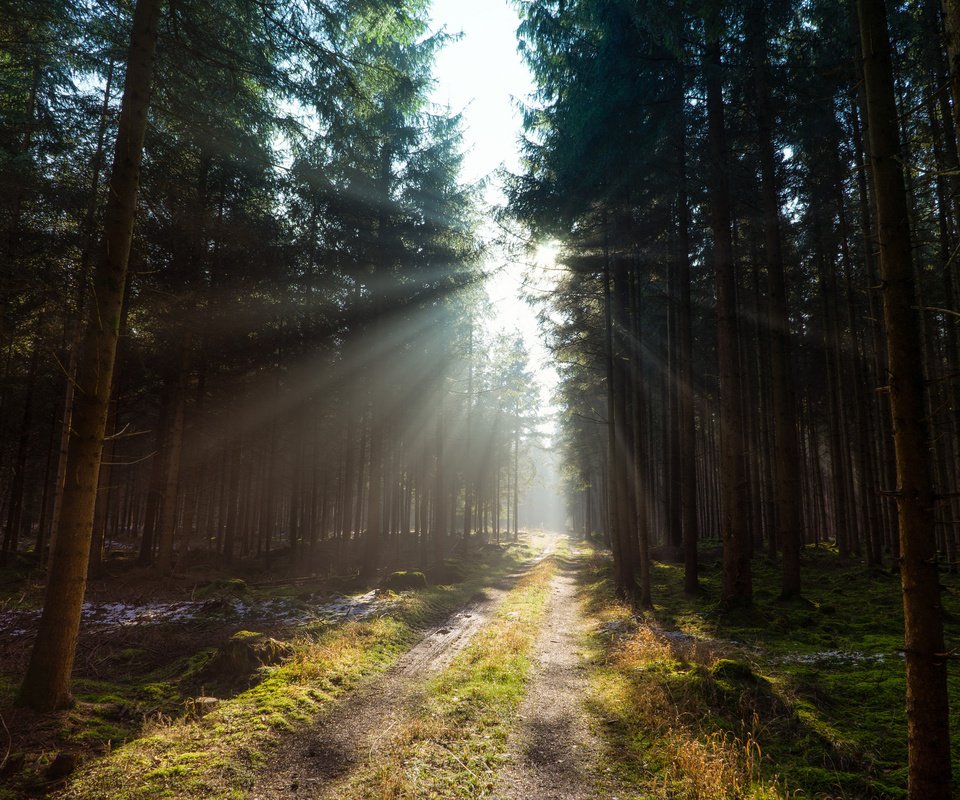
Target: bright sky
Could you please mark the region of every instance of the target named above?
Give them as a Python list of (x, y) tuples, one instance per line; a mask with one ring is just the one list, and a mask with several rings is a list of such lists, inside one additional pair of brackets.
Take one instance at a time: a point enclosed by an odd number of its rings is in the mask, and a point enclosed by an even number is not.
[[(520, 21), (511, 0), (432, 0), (432, 18), (436, 29), (445, 28), (449, 34), (462, 34), (461, 38), (448, 44), (438, 56), (435, 69), (436, 84), (433, 101), (463, 115), (464, 145), (466, 150), (463, 177), (469, 183), (489, 177), (492, 181), (484, 197), (492, 204), (503, 203), (503, 194), (493, 174), (502, 166), (515, 173), (520, 167), (518, 140), (521, 134), (521, 116), (515, 105), (533, 91), (532, 79), (517, 50), (516, 31)], [(520, 300), (524, 264), (508, 264), (489, 280), (487, 290), (498, 314), (492, 326), (496, 330), (521, 332), (531, 357), (531, 365), (540, 383), (544, 409), (548, 406), (558, 377), (537, 328), (534, 310)], [(488, 273), (501, 265), (504, 258), (495, 256), (487, 268)]]
[(511, 170), (519, 169), (517, 142), (521, 125), (520, 115), (515, 109), (515, 100), (523, 100), (533, 89), (532, 79), (517, 50), (515, 33), (520, 21), (510, 0), (433, 0), (431, 12), (435, 28), (445, 28), (450, 35), (463, 34), (459, 40), (449, 43), (438, 56), (435, 69), (437, 84), (433, 97), (438, 104), (448, 105), (455, 111), (464, 111), (467, 152), (464, 177), (473, 182), (493, 172), (503, 163)]

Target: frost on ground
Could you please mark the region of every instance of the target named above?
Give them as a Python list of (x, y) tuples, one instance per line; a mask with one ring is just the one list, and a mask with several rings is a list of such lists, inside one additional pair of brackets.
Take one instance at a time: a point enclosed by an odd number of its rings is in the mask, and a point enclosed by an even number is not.
[[(118, 602), (96, 603), (84, 602), (82, 609), (81, 625), (88, 628), (107, 628), (189, 623), (199, 619), (210, 619), (247, 621), (254, 620), (293, 625), (322, 621), (335, 621), (365, 618), (390, 606), (390, 601), (377, 597), (375, 590), (359, 595), (333, 597), (322, 602), (289, 598), (284, 598), (247, 601), (236, 598), (139, 604)], [(35, 630), (40, 614), (40, 609), (20, 609), (0, 612), (0, 636), (18, 637), (30, 634)]]
[(795, 653), (771, 659), (772, 664), (820, 665), (827, 664), (838, 665), (865, 665), (873, 663), (884, 663), (887, 659), (887, 655), (883, 653), (867, 653), (860, 651), (827, 650), (818, 652), (804, 653)]

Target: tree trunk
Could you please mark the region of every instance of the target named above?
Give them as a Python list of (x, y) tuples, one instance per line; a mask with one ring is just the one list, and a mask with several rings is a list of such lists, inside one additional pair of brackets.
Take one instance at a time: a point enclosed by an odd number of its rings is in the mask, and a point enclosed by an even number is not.
[(877, 206), (884, 312), (887, 335), (889, 388), (895, 447), (900, 553), (900, 571), (904, 605), (909, 753), (908, 795), (911, 800), (947, 800), (951, 794), (951, 776), (946, 661), (935, 541), (934, 500), (929, 439), (925, 416), (924, 384), (920, 351), (920, 321), (917, 315), (906, 191), (900, 153), (899, 130), (884, 0), (858, 0), (872, 166)]
[(942, 5), (947, 47), (949, 77), (953, 102), (953, 126), (955, 130), (960, 131), (960, 0), (942, 0)]
[[(613, 554), (615, 591), (621, 599), (632, 597), (633, 587), (632, 571), (628, 567), (629, 557), (623, 547), (624, 536), (622, 532), (624, 521), (622, 513), (623, 479), (623, 468), (620, 462), (621, 446), (618, 442), (619, 435), (617, 424), (618, 371), (616, 365), (612, 280), (609, 251), (605, 248), (604, 273), (603, 277), (604, 295), (605, 359), (606, 374), (607, 452), (608, 527)], [(515, 447), (519, 450), (519, 436)]]
[[(76, 382), (77, 360), (81, 349), (83, 329), (82, 323), (86, 302), (89, 270), (95, 247), (96, 219), (99, 202), (99, 188), (104, 159), (106, 133), (110, 117), (109, 107), (115, 68), (115, 63), (111, 58), (106, 79), (97, 137), (97, 146), (92, 163), (90, 190), (84, 224), (83, 243), (76, 287), (76, 317), (72, 325), (73, 332), (69, 337), (71, 344), (67, 370), (58, 462), (49, 540), (51, 551), (55, 541), (61, 513)], [(46, 554), (40, 551), (40, 560), (46, 560)]]
[(98, 477), (136, 206), (142, 153), (153, 72), (160, 0), (138, 0), (134, 16), (107, 209), (104, 224), (104, 245), (94, 274), (94, 300), (88, 320), (77, 376), (77, 391), (67, 463), (67, 477), (56, 544), (52, 555), (45, 603), (37, 636), (18, 701), (41, 711), (67, 706), (71, 701), (70, 682), (85, 586)]
[(698, 535), (697, 513), (696, 438), (692, 365), (692, 323), (690, 241), (690, 214), (687, 184), (687, 165), (685, 81), (682, 62), (678, 61), (676, 137), (677, 141), (678, 178), (677, 215), (677, 325), (677, 368), (674, 378), (679, 386), (678, 422), (680, 429), (679, 456), (681, 475), (681, 523), (683, 534), (684, 566), (684, 588), (686, 593), (694, 595), (699, 589), (697, 543)]
[(6, 527), (0, 552), (0, 565), (12, 564), (18, 548), (23, 516), (23, 504), (25, 489), (25, 481), (27, 465), (37, 367), (40, 347), (39, 335), (35, 334), (32, 344), (27, 381), (27, 385), (13, 476), (11, 483)]
[(726, 606), (750, 605), (752, 601), (752, 585), (749, 538), (745, 523), (743, 496), (744, 446), (738, 347), (738, 315), (736, 293), (736, 267), (734, 261), (727, 168), (726, 137), (722, 90), (720, 31), (721, 21), (715, 9), (707, 20), (708, 38), (705, 53), (709, 154), (711, 166), (710, 206), (716, 281), (720, 388), (720, 426), (721, 534), (723, 542), (723, 580), (722, 601)]
[(184, 429), (184, 422), (188, 374), (189, 344), (184, 340), (180, 345), (177, 363), (174, 368), (172, 405), (164, 450), (165, 462), (157, 530), (159, 543), (156, 567), (161, 574), (168, 574), (172, 571), (174, 562), (174, 543), (176, 528), (177, 501), (180, 482), (180, 468)]
[(782, 597), (798, 595), (801, 590), (800, 560), (802, 512), (800, 486), (800, 466), (795, 391), (790, 350), (790, 330), (781, 231), (779, 194), (773, 138), (773, 120), (767, 71), (765, 4), (754, 2), (751, 35), (761, 180), (765, 256), (768, 280), (768, 322), (770, 330), (769, 344), (774, 426), (774, 461), (777, 538), (782, 551)]

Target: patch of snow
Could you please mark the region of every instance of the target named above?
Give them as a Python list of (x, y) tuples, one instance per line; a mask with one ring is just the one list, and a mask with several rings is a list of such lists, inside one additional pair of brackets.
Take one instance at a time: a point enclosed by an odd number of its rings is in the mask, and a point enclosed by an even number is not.
[(845, 665), (863, 665), (884, 663), (887, 659), (887, 655), (882, 653), (866, 653), (859, 651), (828, 650), (810, 653), (796, 653), (772, 658), (770, 663), (785, 665), (808, 665), (813, 666), (825, 664)]
[[(108, 628), (189, 623), (198, 619), (235, 620), (255, 620), (294, 625), (320, 621), (334, 621), (366, 618), (391, 604), (377, 597), (375, 590), (364, 594), (352, 596), (337, 596), (327, 602), (316, 604), (309, 601), (280, 598), (249, 602), (236, 598), (140, 604), (116, 602), (100, 603), (84, 602), (81, 612), (81, 624), (88, 628)], [(24, 636), (34, 632), (41, 613), (39, 609), (22, 609), (0, 612), (0, 636), (15, 638)]]
[(627, 635), (634, 632), (637, 628), (636, 623), (632, 620), (615, 619), (603, 622), (598, 625), (598, 630), (613, 637), (618, 637)]
[(384, 601), (378, 599), (376, 590), (372, 590), (364, 594), (353, 596), (342, 596), (325, 604), (315, 607), (315, 611), (319, 617), (328, 617), (352, 619), (363, 618), (372, 614), (379, 608), (385, 605)]
[(711, 646), (732, 647), (760, 652), (760, 648), (737, 640), (731, 640), (708, 637), (703, 637), (677, 630), (654, 629), (657, 634), (665, 638), (669, 641), (680, 644), (702, 644)]
[(689, 634), (682, 631), (676, 630), (656, 629), (656, 633), (670, 641), (687, 644), (699, 641), (712, 643), (717, 640), (698, 637), (692, 634)]

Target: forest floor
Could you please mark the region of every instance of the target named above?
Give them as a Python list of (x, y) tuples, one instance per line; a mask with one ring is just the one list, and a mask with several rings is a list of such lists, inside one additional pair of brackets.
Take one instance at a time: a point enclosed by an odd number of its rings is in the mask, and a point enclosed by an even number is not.
[[(435, 626), (389, 670), (342, 703), (316, 724), (300, 731), (295, 741), (280, 751), (257, 777), (251, 792), (252, 798), (296, 797), (304, 790), (310, 790), (314, 797), (343, 798), (358, 767), (376, 765), (389, 758), (391, 746), (396, 744), (393, 734), (407, 723), (424, 697), (424, 684), (447, 668), (458, 654), (468, 646), (478, 631), (489, 622), (494, 611), (523, 573), (515, 572), (473, 596), (468, 604)], [(541, 563), (552, 548), (552, 542), (535, 561)]]
[[(905, 798), (904, 680), (898, 580), (892, 573), (841, 560), (828, 548), (808, 548), (804, 556), (805, 598), (785, 603), (777, 599), (777, 566), (756, 559), (756, 608), (731, 614), (718, 609), (719, 550), (701, 552), (702, 595), (690, 598), (682, 593), (682, 567), (657, 561), (653, 571), (654, 611), (638, 615), (613, 597), (608, 555), (586, 543), (539, 535), (509, 547), (478, 547), (456, 583), (394, 593), (333, 581), (244, 581), (223, 577), (202, 587), (145, 585), (134, 573), (96, 584), (82, 630), (75, 709), (55, 715), (31, 716), (11, 703), (25, 661), (36, 589), (22, 577), (0, 599), (0, 800), (28, 798), (338, 798), (636, 799)], [(960, 579), (944, 574), (948, 650), (960, 641)], [(960, 675), (951, 661), (950, 688), (953, 710), (960, 708)], [(256, 658), (236, 657), (235, 645), (253, 645)], [(952, 731), (960, 764), (960, 731)]]

